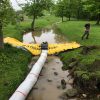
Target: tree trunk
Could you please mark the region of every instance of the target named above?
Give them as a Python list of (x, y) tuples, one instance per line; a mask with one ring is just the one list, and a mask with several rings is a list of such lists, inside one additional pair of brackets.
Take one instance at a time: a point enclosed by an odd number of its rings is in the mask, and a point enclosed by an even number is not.
[(95, 24), (99, 25), (100, 23), (100, 14), (98, 14), (97, 23)]
[(81, 19), (80, 18), (80, 10), (78, 8), (77, 13), (77, 20)]
[(68, 21), (68, 17), (66, 15), (66, 21)]
[(35, 15), (33, 15), (33, 20), (31, 26), (31, 28), (34, 32), (35, 20)]
[(3, 34), (2, 27), (3, 26), (1, 20), (0, 22), (0, 48), (4, 48), (3, 38)]
[(63, 19), (63, 15), (62, 18), (62, 23), (64, 20)]
[(69, 20), (70, 22), (71, 15), (69, 13)]
[(62, 19), (62, 23), (64, 19), (62, 18), (64, 17), (63, 12), (64, 8), (63, 10), (63, 5), (62, 8), (62, 17), (61, 15)]
[(72, 10), (72, 0), (69, 0), (70, 4), (69, 2), (69, 21), (70, 21)]
[(34, 35), (34, 32), (32, 30), (32, 34), (34, 41), (35, 45), (37, 43)]

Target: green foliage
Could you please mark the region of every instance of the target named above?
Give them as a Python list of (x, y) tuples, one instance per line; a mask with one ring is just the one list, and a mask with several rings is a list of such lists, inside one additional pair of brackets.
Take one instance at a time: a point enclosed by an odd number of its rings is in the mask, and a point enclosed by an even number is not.
[(94, 76), (98, 79), (100, 80), (100, 71), (97, 71), (93, 74), (91, 75)]
[(5, 25), (9, 22), (15, 22), (15, 17), (14, 19), (15, 15), (15, 12), (11, 6), (9, 2), (9, 0), (1, 0), (0, 3), (0, 23), (1, 21), (3, 25)]
[(96, 15), (100, 13), (100, 1), (98, 0), (88, 0), (84, 1), (84, 6), (85, 10), (86, 10), (92, 14), (92, 15), (96, 14)]
[[(4, 37), (12, 37), (17, 39), (22, 40), (22, 31), (23, 31), (22, 27), (19, 31), (18, 28), (16, 25), (7, 24), (9, 25), (7, 25), (4, 27), (3, 28)], [(17, 27), (17, 28), (16, 29), (16, 27)]]
[(79, 19), (81, 15), (83, 6), (82, 4), (82, 0), (59, 0), (56, 6), (56, 15), (61, 17), (65, 17), (64, 16), (69, 18), (69, 21), (71, 17), (76, 18), (78, 18)]
[(29, 2), (26, 4), (25, 5), (23, 8), (24, 11), (26, 12), (27, 16), (32, 16), (32, 21), (33, 19), (31, 26), (32, 29), (34, 30), (35, 19), (41, 16), (43, 16), (43, 10), (46, 10), (44, 9), (49, 10), (50, 10), (50, 6), (51, 7), (53, 3), (52, 0), (32, 0), (34, 1), (29, 0), (32, 2)]
[(84, 7), (86, 11), (90, 14), (90, 18), (95, 16), (96, 21), (97, 19), (97, 24), (99, 24), (100, 20), (100, 1), (98, 0), (86, 0), (88, 1), (84, 1)]
[(15, 13), (9, 2), (9, 0), (1, 0), (0, 3), (0, 48), (3, 48), (4, 47), (3, 40), (3, 31), (2, 30), (4, 26), (11, 22), (14, 23), (16, 22), (15, 17)]
[(51, 0), (32, 0), (34, 1), (29, 0), (29, 2), (28, 3), (24, 5), (23, 10), (25, 11), (28, 16), (32, 16), (35, 15), (37, 17), (42, 15), (42, 11), (45, 10), (43, 9), (50, 10), (50, 8), (53, 4), (53, 1)]
[(58, 0), (58, 1), (55, 8), (56, 11), (55, 12), (57, 16), (62, 17), (68, 17), (70, 21), (70, 18), (77, 18), (79, 20), (80, 19), (84, 19), (89, 20), (93, 19), (97, 20), (97, 21), (99, 25), (100, 19), (100, 1), (98, 0)]
[(90, 78), (90, 76), (88, 72), (86, 71), (75, 71), (74, 74), (76, 74), (77, 77), (80, 77), (85, 80), (89, 80)]
[(19, 49), (12, 47), (11, 46), (6, 44), (5, 47), (6, 48), (2, 50), (1, 48), (0, 51), (0, 74), (1, 72), (0, 79), (0, 100), (8, 100), (8, 99), (15, 90), (25, 77), (27, 73), (28, 68), (27, 66), (31, 58), (31, 54), (27, 52), (20, 49)]
[(41, 15), (42, 13), (43, 8), (41, 4), (42, 3), (35, 1), (37, 2), (33, 2), (30, 4), (26, 3), (28, 4), (25, 4), (24, 11), (28, 14), (26, 15), (31, 16), (35, 15), (36, 17)]

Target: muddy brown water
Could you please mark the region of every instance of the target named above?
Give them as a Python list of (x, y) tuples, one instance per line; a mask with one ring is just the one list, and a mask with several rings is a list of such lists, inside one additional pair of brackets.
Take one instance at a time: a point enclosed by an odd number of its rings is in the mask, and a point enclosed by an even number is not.
[[(40, 32), (33, 32), (35, 33), (30, 32), (26, 34), (23, 35), (23, 42), (26, 43), (34, 43), (34, 39), (35, 37), (36, 42), (40, 44), (41, 43), (47, 41), (49, 43), (65, 43), (67, 41), (65, 37), (59, 33), (58, 33), (56, 29), (50, 28), (52, 29), (44, 29)], [(33, 37), (34, 35), (34, 38)]]
[[(61, 100), (60, 95), (68, 89), (71, 89), (72, 87), (70, 83), (74, 82), (73, 81), (73, 79), (69, 79), (71, 78), (66, 76), (69, 74), (68, 71), (62, 71), (63, 62), (62, 64), (62, 62), (58, 57), (54, 56), (48, 56), (48, 57), (46, 61), (45, 65), (44, 65), (38, 80), (36, 84), (31, 91), (27, 99), (25, 100)], [(40, 32), (38, 32), (34, 33), (30, 32), (24, 35), (23, 36), (23, 42), (26, 43), (34, 43), (34, 39), (35, 37), (35, 39), (37, 43), (41, 43), (47, 41), (49, 43), (63, 43), (67, 42), (66, 38), (62, 35), (55, 32), (58, 32), (56, 31), (55, 30), (51, 28), (52, 29), (44, 29)], [(66, 89), (62, 89), (61, 86), (61, 80), (64, 79), (66, 81), (67, 85), (66, 84)], [(38, 57), (34, 57), (32, 62), (30, 63), (29, 67), (31, 67), (38, 59)], [(34, 38), (32, 37), (34, 36)], [(34, 60), (35, 58), (35, 61)]]

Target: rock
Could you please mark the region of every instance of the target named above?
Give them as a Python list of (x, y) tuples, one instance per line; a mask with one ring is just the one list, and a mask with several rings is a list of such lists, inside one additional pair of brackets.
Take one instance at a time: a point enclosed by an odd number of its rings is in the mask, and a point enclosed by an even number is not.
[(81, 50), (81, 54), (85, 55), (89, 53), (91, 50), (98, 49), (98, 47), (96, 46), (84, 46), (82, 52)]
[(49, 61), (47, 59), (45, 63), (48, 63)]
[(57, 76), (59, 74), (57, 72), (53, 72), (55, 73), (53, 74)]
[(70, 79), (68, 82), (68, 84), (73, 84), (74, 79)]
[(56, 61), (56, 63), (61, 63), (58, 61)]
[(100, 100), (100, 94), (98, 94), (97, 97), (98, 100)]
[(62, 69), (64, 71), (68, 70), (68, 67), (67, 66), (63, 66)]
[(87, 96), (86, 94), (82, 94), (82, 95), (85, 99)]
[(69, 89), (65, 92), (68, 97), (73, 97), (77, 96), (78, 92), (76, 89)]
[(52, 82), (52, 80), (48, 79), (47, 80), (48, 82)]
[(55, 68), (52, 68), (52, 70), (55, 70)]
[(61, 89), (61, 86), (59, 85), (56, 87), (59, 89)]
[(66, 81), (63, 79), (62, 78), (61, 83), (62, 89), (65, 89), (66, 87)]
[(65, 92), (60, 96), (58, 97), (63, 100), (68, 100), (68, 98)]

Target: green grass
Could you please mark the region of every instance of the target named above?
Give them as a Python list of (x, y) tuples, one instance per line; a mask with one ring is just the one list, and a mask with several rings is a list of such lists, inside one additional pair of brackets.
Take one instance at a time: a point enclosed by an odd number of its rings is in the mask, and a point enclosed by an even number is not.
[(57, 25), (58, 28), (60, 32), (66, 36), (66, 39), (67, 37), (69, 41), (76, 41), (80, 43), (82, 45), (100, 45), (100, 26), (95, 25), (95, 22), (90, 22), (91, 24), (91, 29), (90, 33), (89, 40), (86, 40), (86, 39), (82, 41), (81, 38), (81, 37), (83, 34), (85, 29), (84, 28), (85, 23), (86, 25), (86, 21), (70, 21), (62, 23), (61, 23)]
[(7, 25), (8, 26), (4, 27), (3, 31), (4, 35), (4, 37), (11, 37), (21, 40), (22, 37), (21, 30), (17, 29), (17, 26), (13, 25), (9, 25), (11, 24)]
[(60, 18), (50, 15), (46, 16), (44, 16), (36, 20), (36, 24), (35, 22), (36, 28), (40, 29), (44, 27), (48, 27), (55, 23), (60, 21)]
[(1, 73), (0, 78), (0, 100), (8, 100), (8, 99), (19, 85), (25, 77), (27, 73), (28, 69), (28, 66), (27, 68), (29, 61), (30, 63), (31, 58), (31, 54), (27, 52), (20, 49), (15, 48), (8, 45), (5, 45), (5, 49), (0, 49), (0, 75)]

